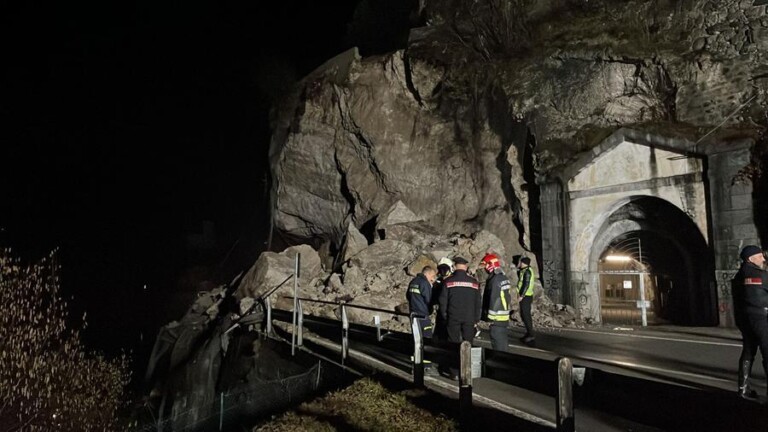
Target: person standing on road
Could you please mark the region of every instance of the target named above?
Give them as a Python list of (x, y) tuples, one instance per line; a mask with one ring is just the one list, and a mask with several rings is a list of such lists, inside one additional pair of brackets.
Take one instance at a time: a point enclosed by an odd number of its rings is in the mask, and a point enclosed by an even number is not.
[(452, 274), (453, 270), (453, 261), (446, 257), (444, 257), (438, 262), (437, 271), (437, 279), (433, 285), (432, 298), (432, 305), (438, 310), (434, 327), (433, 338), (433, 342), (438, 343), (447, 341), (447, 333), (446, 324), (439, 310), (439, 299), (443, 290), (444, 280)]
[(436, 270), (430, 266), (425, 266), (419, 274), (409, 283), (406, 295), (409, 305), (410, 313), (418, 323), (424, 338), (431, 338), (433, 331), (433, 325), (430, 318), (432, 297), (432, 288), (436, 278)]
[(749, 387), (749, 380), (754, 359), (759, 347), (764, 370), (768, 375), (768, 273), (764, 268), (766, 262), (762, 251), (758, 246), (748, 245), (743, 248), (740, 255), (742, 261), (740, 269), (732, 281), (734, 308), (736, 324), (742, 335), (742, 353), (739, 360), (738, 385), (738, 396), (747, 399), (757, 399), (757, 393)]
[(468, 261), (461, 257), (454, 258), (455, 270), (453, 274), (444, 280), (444, 286), (439, 300), (440, 313), (446, 322), (449, 342), (456, 343), (467, 341), (472, 342), (476, 331), (475, 326), (480, 321), (481, 305), (481, 295), (478, 281), (467, 274)]
[[(472, 343), (475, 336), (476, 326), (480, 319), (481, 309), (481, 295), (479, 283), (476, 279), (467, 274), (468, 266), (468, 261), (460, 256), (453, 259), (455, 267), (453, 274), (443, 281), (443, 288), (439, 300), (439, 311), (441, 318), (446, 324), (447, 334), (449, 343), (458, 345), (465, 341)], [(458, 380), (458, 370), (449, 364), (441, 364), (442, 373), (448, 373), (451, 380)]]
[(534, 290), (535, 278), (534, 270), (530, 266), (530, 258), (526, 257), (522, 257), (519, 262), (517, 276), (518, 276), (517, 289), (518, 295), (520, 299), (520, 314), (526, 329), (526, 333), (520, 340), (527, 344), (531, 343), (536, 339), (533, 335), (533, 325), (531, 311)]
[(485, 285), (483, 297), (483, 316), (490, 324), (490, 336), (492, 348), (494, 350), (506, 352), (508, 347), (508, 329), (511, 298), (510, 290), (511, 283), (502, 270), (500, 261), (497, 255), (493, 254), (486, 254), (481, 263), (489, 275)]

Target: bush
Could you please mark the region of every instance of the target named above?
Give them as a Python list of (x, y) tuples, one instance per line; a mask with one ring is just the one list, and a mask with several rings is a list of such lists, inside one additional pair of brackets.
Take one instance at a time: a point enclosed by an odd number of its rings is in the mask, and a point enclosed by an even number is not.
[(67, 326), (68, 314), (66, 302), (61, 298), (55, 252), (37, 264), (25, 265), (13, 256), (10, 249), (0, 249), (0, 431), (108, 431), (117, 429), (117, 415), (130, 374), (126, 356), (111, 361), (99, 355), (87, 354), (80, 340), (80, 331)]

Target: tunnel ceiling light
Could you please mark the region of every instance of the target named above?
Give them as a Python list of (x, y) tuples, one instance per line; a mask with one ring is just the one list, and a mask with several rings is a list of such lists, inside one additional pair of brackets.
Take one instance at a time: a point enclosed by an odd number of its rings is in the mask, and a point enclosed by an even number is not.
[(606, 261), (617, 262), (628, 262), (632, 260), (633, 259), (629, 256), (619, 255), (607, 255), (605, 258)]

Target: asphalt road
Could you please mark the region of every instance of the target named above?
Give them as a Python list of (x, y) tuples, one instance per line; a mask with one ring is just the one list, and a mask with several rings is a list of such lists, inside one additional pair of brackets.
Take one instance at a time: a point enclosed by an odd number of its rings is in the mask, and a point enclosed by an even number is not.
[[(670, 331), (659, 332), (623, 331), (615, 332), (586, 329), (539, 329), (534, 347), (525, 346), (516, 340), (523, 334), (522, 329), (514, 328), (510, 332), (510, 352), (525, 351), (532, 355), (541, 350), (572, 358), (576, 362), (605, 365), (642, 375), (673, 378), (678, 382), (706, 385), (735, 392), (738, 360), (741, 352), (741, 343), (735, 337), (692, 335)], [(765, 375), (759, 354), (753, 372), (753, 388), (765, 395)], [(483, 334), (479, 340), (487, 340), (487, 335)]]
[[(524, 346), (516, 339), (523, 334), (521, 329), (512, 328), (510, 334), (509, 354), (495, 354), (487, 350), (484, 377), (478, 381), (478, 390), (525, 411), (545, 418), (554, 404), (552, 397), (557, 392), (553, 365), (556, 358), (568, 355), (576, 366), (587, 367), (584, 387), (574, 387), (574, 396), (580, 416), (576, 419), (582, 426), (579, 430), (692, 430), (709, 431), (736, 430), (764, 430), (768, 420), (764, 406), (738, 399), (735, 394), (737, 361), (742, 347), (733, 332), (725, 336), (700, 330), (688, 333), (673, 330), (661, 331), (638, 330), (616, 331), (596, 328), (584, 329), (538, 329), (536, 347)], [(409, 357), (414, 348), (410, 334), (398, 333), (386, 334), (382, 341), (376, 341), (375, 330), (370, 327), (351, 325), (349, 331), (350, 347), (408, 373), (411, 368)], [(306, 330), (340, 343), (341, 329), (337, 321), (305, 317)], [(755, 366), (757, 390), (765, 395), (765, 376), (759, 363)], [(427, 344), (424, 357), (440, 362), (441, 350)], [(487, 334), (483, 333), (476, 340), (475, 346), (490, 347)]]

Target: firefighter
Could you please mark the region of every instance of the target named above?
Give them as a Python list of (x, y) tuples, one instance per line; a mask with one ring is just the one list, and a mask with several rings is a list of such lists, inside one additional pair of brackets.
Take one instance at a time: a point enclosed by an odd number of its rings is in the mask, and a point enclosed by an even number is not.
[(409, 284), (406, 296), (409, 304), (410, 312), (418, 322), (423, 338), (432, 338), (433, 326), (430, 318), (432, 298), (432, 288), (436, 278), (436, 270), (430, 266), (425, 266), (422, 270)]
[(508, 345), (508, 328), (511, 298), (510, 290), (511, 283), (502, 270), (500, 261), (497, 255), (493, 254), (486, 254), (481, 262), (481, 266), (484, 267), (488, 275), (483, 296), (483, 316), (490, 324), (490, 337), (493, 350), (502, 351), (507, 351)]
[(518, 278), (517, 287), (517, 292), (520, 299), (520, 314), (526, 329), (525, 335), (520, 340), (524, 343), (529, 344), (534, 342), (532, 317), (531, 312), (531, 307), (533, 298), (535, 279), (535, 275), (533, 270), (530, 266), (530, 258), (526, 257), (522, 257), (519, 262), (517, 274)]
[(757, 393), (748, 386), (753, 362), (758, 349), (761, 351), (764, 371), (768, 374), (768, 273), (764, 268), (766, 262), (763, 252), (758, 246), (748, 245), (743, 248), (740, 254), (742, 262), (739, 270), (732, 282), (735, 317), (737, 326), (741, 332), (743, 349), (739, 360), (738, 385), (738, 396), (747, 399), (757, 399)]

